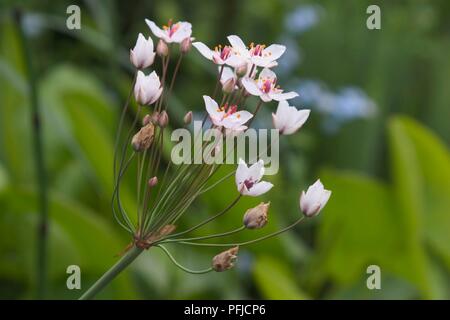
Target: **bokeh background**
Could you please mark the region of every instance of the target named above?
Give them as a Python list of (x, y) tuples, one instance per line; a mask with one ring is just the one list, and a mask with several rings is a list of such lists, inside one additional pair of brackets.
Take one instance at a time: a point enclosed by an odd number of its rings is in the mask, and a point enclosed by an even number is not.
[[(271, 201), (270, 222), (266, 230), (246, 233), (232, 240), (246, 239), (285, 226), (298, 217), (298, 198), (300, 191), (319, 177), (333, 193), (329, 203), (320, 216), (277, 238), (241, 249), (237, 266), (233, 271), (196, 276), (183, 273), (155, 248), (144, 254), (98, 297), (120, 299), (239, 299), (256, 298), (279, 299), (450, 299), (450, 89), (450, 2), (444, 0), (372, 1), (353, 0), (291, 1), (249, 0), (205, 1), (93, 1), (0, 1), (0, 298), (34, 299), (36, 288), (36, 231), (38, 191), (35, 178), (30, 96), (24, 58), (25, 54), (11, 10), (19, 6), (24, 12), (23, 24), (37, 78), (38, 95), (43, 121), (44, 156), (48, 179), (50, 223), (49, 286), (46, 298), (70, 299), (79, 297), (81, 291), (66, 289), (66, 266), (75, 264), (81, 267), (83, 291), (117, 260), (116, 255), (130, 242), (129, 236), (113, 220), (109, 205), (112, 189), (112, 158), (117, 118), (131, 84), (132, 71), (127, 55), (139, 32), (151, 35), (143, 19), (149, 18), (162, 25), (169, 19), (191, 21), (195, 38), (211, 46), (225, 43), (227, 34), (238, 34), (247, 42), (286, 44), (288, 48), (277, 69), (281, 85), (301, 93), (294, 105), (313, 109), (311, 118), (300, 132), (283, 140), (281, 144), (281, 171), (270, 179), (276, 187), (262, 198)], [(193, 49), (183, 62), (170, 107), (171, 124), (176, 127), (187, 110), (196, 110), (196, 117), (202, 117), (202, 95), (213, 92), (215, 67)], [(201, 197), (184, 217), (180, 229), (190, 226), (223, 208), (237, 194), (232, 180)], [(179, 261), (192, 268), (203, 269), (218, 250), (193, 247), (172, 246), (171, 250)], [(246, 199), (226, 215), (195, 234), (200, 235), (227, 230), (239, 225), (246, 209), (262, 199)], [(381, 267), (383, 289), (370, 291), (366, 286), (366, 267), (373, 263)], [(66, 27), (66, 7), (76, 3), (81, 9), (82, 30), (69, 31)], [(380, 5), (382, 17), (381, 30), (368, 30), (366, 8), (371, 4)], [(256, 126), (270, 127), (270, 114), (277, 106), (273, 103), (264, 107)], [(134, 194), (131, 177), (124, 193)]]

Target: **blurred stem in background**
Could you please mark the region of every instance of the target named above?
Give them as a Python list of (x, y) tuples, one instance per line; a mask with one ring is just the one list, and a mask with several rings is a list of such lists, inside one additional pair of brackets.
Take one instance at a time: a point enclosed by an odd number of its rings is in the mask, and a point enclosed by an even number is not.
[(36, 266), (36, 297), (39, 299), (44, 299), (46, 294), (48, 251), (47, 241), (48, 237), (48, 208), (47, 185), (44, 161), (40, 112), (36, 76), (33, 68), (31, 52), (22, 24), (23, 12), (19, 9), (15, 9), (14, 13), (19, 32), (19, 40), (23, 48), (25, 65), (26, 65), (31, 111), (32, 142), (33, 144), (35, 165), (39, 202), (39, 215), (37, 227), (37, 239)]

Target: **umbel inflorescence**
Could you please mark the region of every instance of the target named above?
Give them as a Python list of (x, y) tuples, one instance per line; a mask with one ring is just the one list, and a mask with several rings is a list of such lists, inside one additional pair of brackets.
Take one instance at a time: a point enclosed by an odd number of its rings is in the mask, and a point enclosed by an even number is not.
[[(217, 81), (214, 92), (210, 94), (199, 92), (198, 97), (205, 104), (206, 114), (201, 125), (216, 129), (223, 133), (220, 139), (234, 138), (246, 132), (263, 106), (274, 100), (278, 102), (278, 107), (272, 115), (274, 128), (282, 135), (291, 135), (298, 131), (309, 117), (310, 110), (301, 110), (289, 105), (288, 100), (298, 96), (296, 92), (285, 92), (277, 83), (277, 76), (273, 70), (277, 65), (277, 61), (284, 53), (287, 47), (277, 44), (267, 46), (252, 43), (248, 46), (236, 35), (228, 36), (229, 45), (210, 48), (201, 42), (193, 42), (191, 23), (185, 22), (170, 23), (160, 28), (152, 21), (145, 21), (158, 41), (155, 49), (152, 37), (146, 38), (140, 33), (135, 46), (130, 52), (130, 60), (136, 69), (130, 97), (124, 107), (118, 129), (114, 165), (115, 187), (112, 204), (114, 215), (119, 224), (132, 235), (132, 242), (127, 250), (157, 247), (163, 250), (176, 265), (187, 272), (198, 273), (227, 270), (233, 267), (240, 246), (251, 244), (275, 236), (292, 228), (306, 217), (312, 217), (318, 214), (326, 204), (331, 194), (318, 180), (299, 196), (300, 216), (293, 224), (274, 233), (242, 243), (213, 243), (209, 240), (247, 230), (263, 228), (268, 222), (269, 203), (262, 202), (257, 206), (249, 209), (243, 214), (241, 226), (234, 230), (198, 237), (189, 237), (190, 233), (225, 214), (236, 205), (243, 196), (257, 197), (268, 192), (274, 186), (263, 179), (265, 170), (262, 158), (249, 165), (240, 158), (236, 170), (212, 183), (212, 179), (222, 164), (204, 162), (200, 164), (190, 163), (175, 165), (170, 162), (163, 168), (161, 158), (169, 120), (169, 99), (184, 56), (190, 52), (193, 46), (201, 55), (216, 65)], [(236, 196), (226, 208), (193, 227), (179, 231), (176, 227), (180, 219), (196, 198), (234, 175), (236, 184)], [(213, 257), (211, 266), (203, 270), (191, 270), (179, 264), (165, 246), (166, 242), (187, 245), (226, 247), (229, 248)], [(127, 171), (134, 164), (137, 169), (137, 220), (127, 212), (121, 201), (121, 184)], [(125, 134), (124, 119), (129, 107), (129, 100), (133, 95), (138, 107), (131, 129)], [(257, 102), (252, 111), (245, 110), (249, 96), (254, 96)], [(191, 111), (184, 116), (185, 127), (192, 122), (193, 116)], [(145, 72), (159, 59), (161, 69)], [(220, 144), (210, 149), (211, 156), (218, 152)], [(170, 76), (168, 70), (174, 70)], [(172, 109), (171, 113), (178, 112)]]

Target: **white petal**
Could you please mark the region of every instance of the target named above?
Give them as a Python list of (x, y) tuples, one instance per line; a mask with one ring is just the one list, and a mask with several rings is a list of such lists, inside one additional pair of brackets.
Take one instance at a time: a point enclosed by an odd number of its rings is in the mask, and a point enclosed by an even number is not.
[(257, 182), (263, 177), (265, 170), (264, 166), (264, 162), (261, 158), (260, 160), (249, 167), (248, 171), (249, 177), (250, 177), (252, 181)]
[(245, 162), (241, 159), (239, 159), (238, 166), (238, 167), (236, 170), (235, 179), (237, 188), (240, 193), (244, 182), (249, 176), (248, 171), (249, 171), (247, 166)]
[(293, 120), (288, 122), (288, 124), (286, 128), (283, 132), (283, 134), (287, 135), (295, 133), (297, 130), (301, 128), (308, 118), (310, 113), (310, 110), (298, 110), (296, 115), (292, 118)]
[(329, 199), (331, 195), (331, 191), (327, 190), (324, 190), (320, 199), (320, 209), (318, 210), (322, 210), (324, 206), (325, 206)]
[(235, 35), (231, 35), (227, 37), (227, 38), (233, 48), (235, 48), (239, 50), (247, 50), (245, 45), (244, 43), (239, 36)]
[(204, 43), (200, 42), (196, 42), (192, 43), (193, 48), (194, 47), (206, 58), (210, 60), (214, 59), (213, 58), (213, 51), (207, 47)]
[(262, 101), (266, 102), (270, 102), (272, 99), (270, 95), (264, 93), (264, 95), (263, 93), (260, 97)]
[(255, 82), (255, 80), (248, 78), (243, 78), (241, 81), (242, 84), (246, 90), (246, 91), (252, 95), (259, 96), (262, 94), (261, 90), (259, 89)]
[(264, 57), (267, 53), (267, 57), (270, 57), (272, 61), (276, 60), (282, 56), (280, 55), (283, 55), (286, 49), (286, 47), (282, 45), (276, 44), (272, 44), (264, 50), (263, 51), (263, 55)]
[(245, 195), (252, 196), (257, 197), (255, 196), (259, 196), (269, 191), (273, 186), (273, 184), (265, 181), (264, 181), (254, 184), (250, 190), (246, 190)]
[(271, 98), (277, 101), (286, 100), (288, 100), (294, 98), (298, 96), (298, 93), (291, 91), (293, 92), (281, 93), (272, 93), (270, 94)]
[(213, 118), (216, 119), (221, 118), (224, 112), (220, 111), (219, 112), (219, 107), (216, 101), (211, 98), (211, 97), (204, 95), (203, 97), (206, 109), (208, 113), (211, 117), (213, 120)]
[(276, 79), (277, 77), (275, 73), (271, 70), (267, 68), (265, 68), (260, 72), (259, 77), (261, 79)]
[(251, 59), (252, 62), (257, 66), (263, 67), (265, 68), (273, 65), (273, 60), (267, 57), (255, 56), (254, 55)]
[(226, 60), (225, 63), (230, 66), (234, 68), (236, 68), (246, 62), (246, 58), (242, 56), (238, 55), (232, 53)]
[(153, 21), (146, 19), (145, 20), (146, 24), (148, 25), (154, 35), (159, 38), (164, 38), (165, 36), (165, 32), (156, 25)]
[(179, 27), (171, 37), (172, 41), (178, 43), (180, 43), (185, 39), (190, 37), (192, 33), (192, 25), (188, 22), (177, 22), (181, 25)]
[[(227, 80), (234, 78), (235, 78), (235, 76), (234, 72), (231, 68), (227, 67), (224, 67), (223, 72), (222, 70), (221, 80), (220, 80), (223, 85)], [(220, 66), (219, 69), (221, 68)]]

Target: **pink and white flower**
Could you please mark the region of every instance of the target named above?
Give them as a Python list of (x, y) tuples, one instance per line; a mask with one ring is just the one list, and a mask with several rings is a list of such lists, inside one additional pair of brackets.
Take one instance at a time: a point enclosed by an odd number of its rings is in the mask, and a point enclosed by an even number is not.
[(141, 69), (146, 68), (153, 64), (156, 53), (154, 51), (154, 46), (151, 37), (146, 40), (142, 33), (139, 33), (137, 41), (134, 48), (130, 50), (130, 60), (137, 69)]
[(232, 105), (230, 106), (226, 104), (220, 107), (210, 96), (203, 96), (205, 104), (206, 109), (214, 125), (235, 131), (242, 131), (248, 128), (244, 124), (254, 116), (248, 111), (237, 111), (237, 105)]
[(258, 196), (263, 194), (269, 191), (274, 185), (265, 181), (261, 181), (265, 171), (264, 165), (264, 161), (262, 159), (255, 163), (249, 167), (247, 165), (242, 159), (239, 159), (239, 163), (236, 172), (235, 176), (236, 184), (238, 191), (243, 195), (254, 196)]
[(242, 84), (248, 92), (252, 95), (260, 97), (262, 101), (267, 102), (274, 100), (279, 101), (291, 99), (296, 97), (299, 95), (295, 92), (290, 92), (284, 93), (282, 89), (277, 86), (277, 78), (275, 73), (268, 68), (264, 68), (260, 73), (258, 78), (254, 79), (247, 77), (242, 79)]
[(187, 38), (190, 38), (192, 33), (192, 26), (189, 22), (185, 22), (181, 21), (182, 22), (173, 23), (172, 20), (169, 20), (168, 25), (163, 27), (162, 29), (157, 26), (152, 20), (145, 19), (145, 21), (155, 36), (163, 40), (167, 43), (180, 43)]
[(308, 118), (311, 110), (298, 110), (294, 107), (289, 105), (287, 101), (284, 100), (279, 102), (276, 113), (272, 113), (273, 122), (274, 128), (279, 130), (280, 134), (289, 135), (294, 133), (301, 128)]
[(268, 68), (273, 67), (277, 65), (277, 60), (285, 53), (286, 47), (282, 45), (277, 44), (273, 44), (267, 47), (265, 45), (252, 43), (248, 49), (240, 37), (235, 35), (230, 35), (228, 39), (233, 48), (231, 60), (235, 59), (234, 56), (241, 59), (247, 60), (253, 65), (261, 67)]
[(137, 74), (136, 83), (134, 87), (134, 95), (137, 102), (142, 105), (150, 105), (157, 101), (161, 95), (163, 89), (159, 78), (155, 71), (147, 76), (141, 71), (139, 70)]
[(203, 56), (209, 60), (213, 61), (216, 64), (220, 65), (227, 64), (229, 58), (230, 58), (232, 49), (230, 46), (226, 46), (222, 47), (221, 45), (217, 46), (212, 50), (203, 43), (201, 42), (195, 42), (191, 44), (203, 55)]
[(321, 211), (328, 201), (331, 195), (331, 191), (325, 189), (319, 178), (316, 182), (307, 189), (306, 194), (303, 190), (300, 199), (300, 208), (303, 213), (306, 217), (312, 217), (318, 215), (320, 211)]

